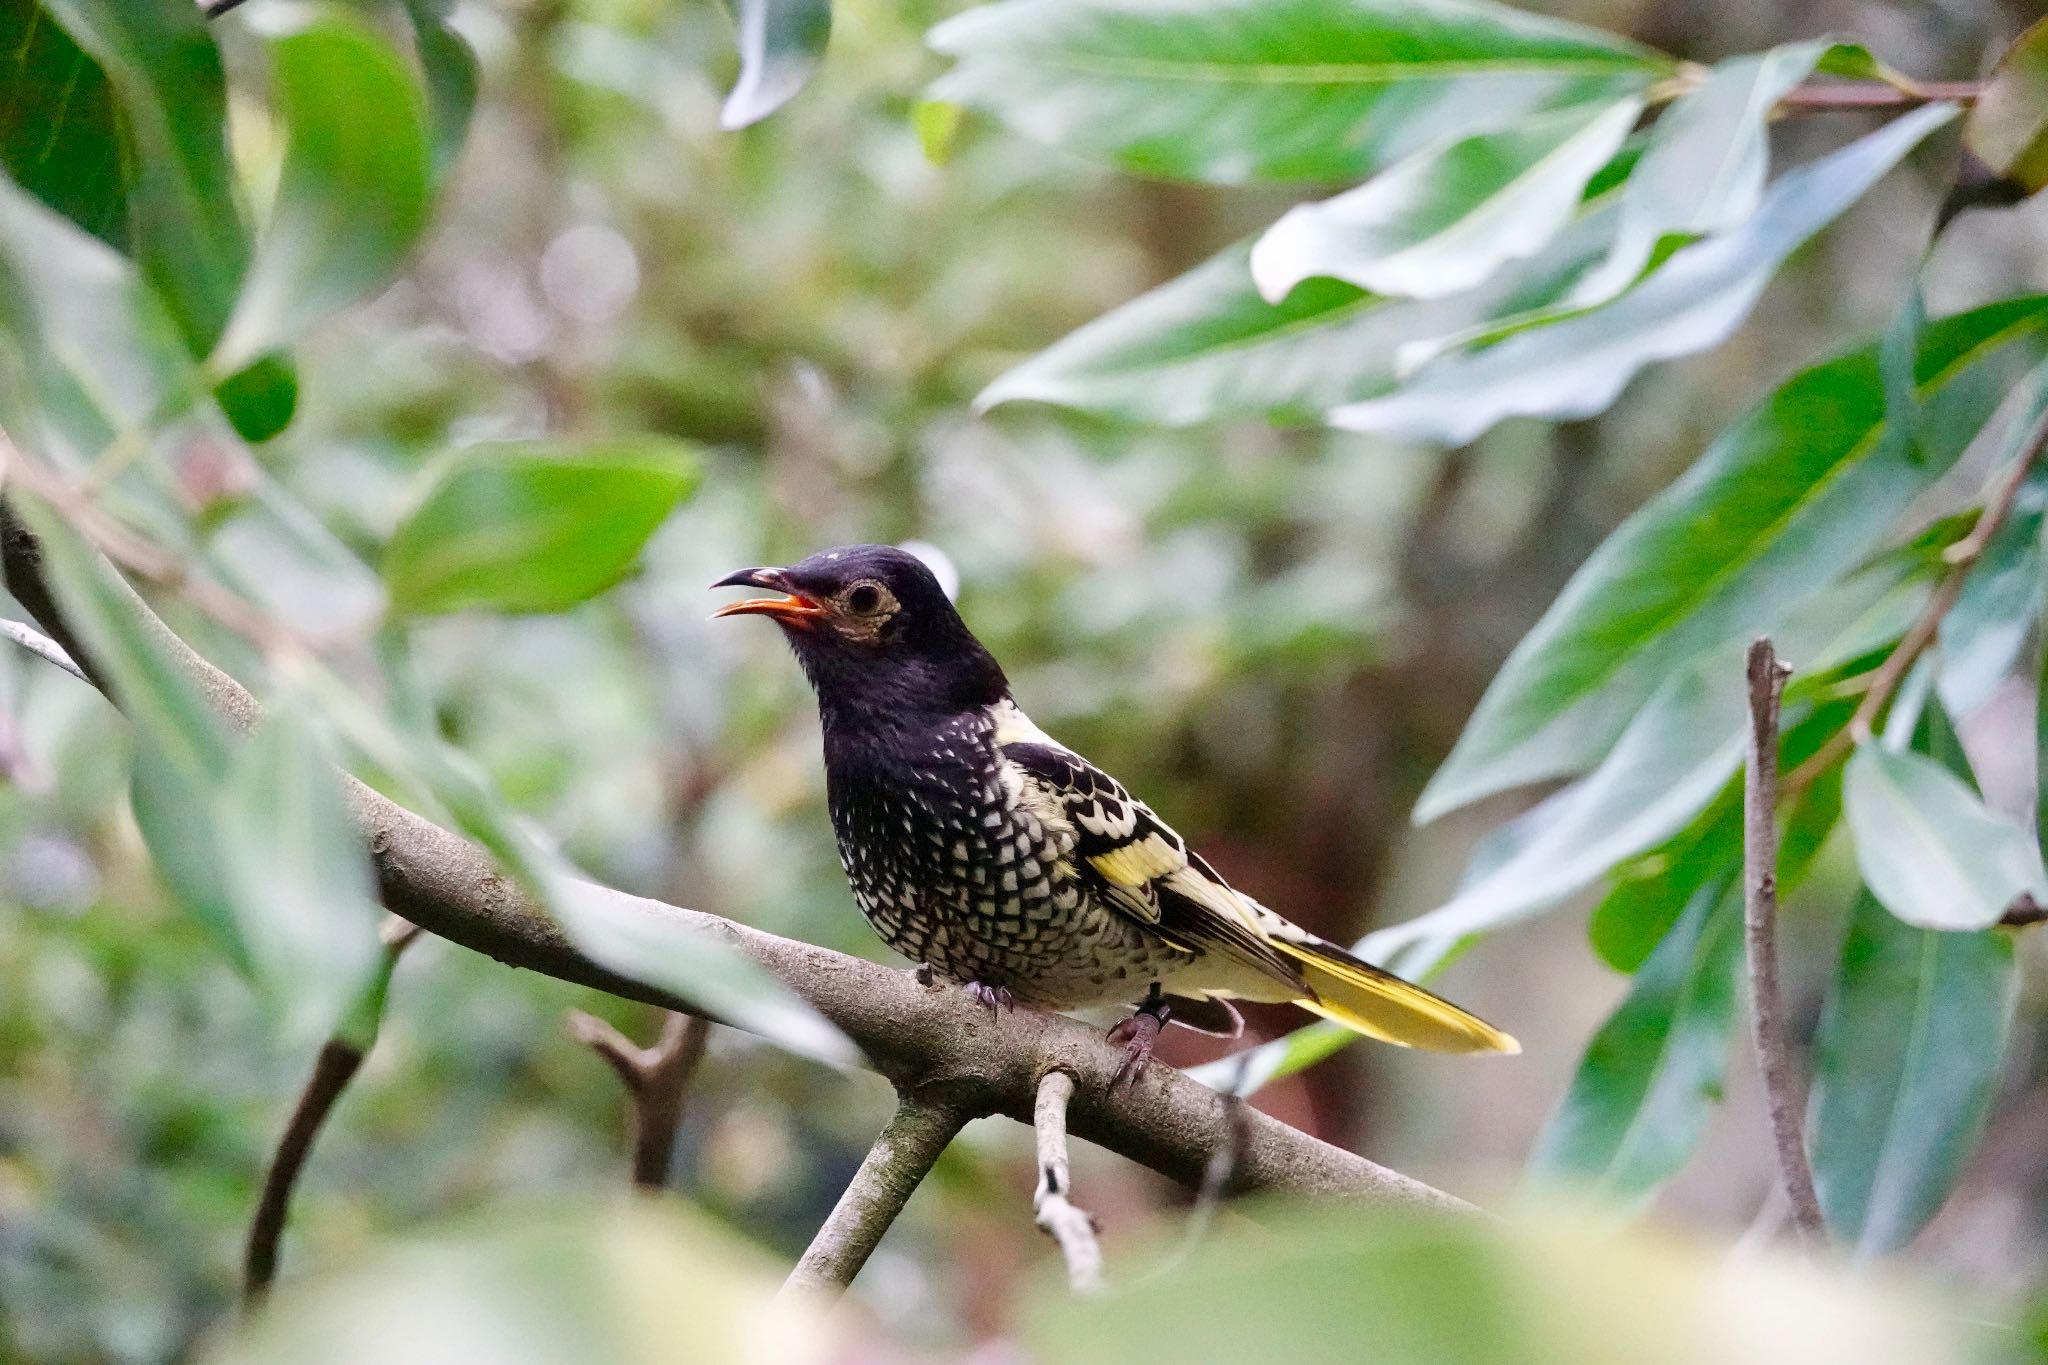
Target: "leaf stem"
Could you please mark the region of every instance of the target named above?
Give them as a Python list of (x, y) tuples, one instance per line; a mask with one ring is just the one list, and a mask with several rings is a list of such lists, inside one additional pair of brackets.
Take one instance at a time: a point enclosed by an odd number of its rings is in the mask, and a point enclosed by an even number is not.
[(1936, 82), (1911, 82), (1902, 86), (1880, 81), (1823, 81), (1797, 86), (1780, 99), (1779, 108), (1788, 112), (1805, 112), (1916, 107), (1924, 104), (1948, 101), (1971, 105), (1981, 97), (1986, 83), (1979, 81)]
[(1746, 663), (1751, 727), (1745, 765), (1744, 836), (1744, 928), (1752, 1002), (1752, 1036), (1767, 1096), (1767, 1107), (1781, 1179), (1798, 1229), (1810, 1245), (1822, 1245), (1828, 1236), (1804, 1142), (1802, 1118), (1805, 1096), (1793, 1068), (1785, 1029), (1776, 944), (1778, 840), (1776, 822), (1780, 705), (1788, 668), (1779, 661), (1768, 637), (1753, 642)]

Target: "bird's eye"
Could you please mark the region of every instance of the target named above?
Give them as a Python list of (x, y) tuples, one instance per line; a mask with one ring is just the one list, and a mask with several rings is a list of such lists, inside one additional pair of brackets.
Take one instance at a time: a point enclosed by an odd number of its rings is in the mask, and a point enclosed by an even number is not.
[(881, 586), (871, 583), (859, 583), (849, 590), (845, 599), (847, 605), (854, 613), (865, 614), (874, 612), (882, 605), (884, 594)]

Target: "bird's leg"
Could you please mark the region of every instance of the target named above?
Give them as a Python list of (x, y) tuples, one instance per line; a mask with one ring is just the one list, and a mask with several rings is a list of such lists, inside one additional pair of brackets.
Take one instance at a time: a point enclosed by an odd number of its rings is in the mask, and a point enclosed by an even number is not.
[(1107, 1034), (1108, 1042), (1124, 1046), (1124, 1057), (1111, 1081), (1111, 1089), (1123, 1084), (1133, 1084), (1150, 1061), (1153, 1045), (1172, 1013), (1159, 983), (1154, 981), (1143, 1002), (1132, 1016), (1112, 1027)]
[(1011, 1008), (1014, 1002), (1011, 991), (1003, 986), (974, 981), (966, 984), (965, 989), (969, 997), (989, 1009), (992, 1014), (998, 1014)]

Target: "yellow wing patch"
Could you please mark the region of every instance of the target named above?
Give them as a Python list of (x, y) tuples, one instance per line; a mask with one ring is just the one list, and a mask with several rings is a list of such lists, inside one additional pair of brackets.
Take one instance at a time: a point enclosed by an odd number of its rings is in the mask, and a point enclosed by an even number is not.
[(1186, 865), (1186, 853), (1155, 832), (1142, 839), (1122, 845), (1108, 852), (1089, 857), (1088, 861), (1095, 870), (1112, 883), (1126, 887), (1138, 887), (1174, 872)]

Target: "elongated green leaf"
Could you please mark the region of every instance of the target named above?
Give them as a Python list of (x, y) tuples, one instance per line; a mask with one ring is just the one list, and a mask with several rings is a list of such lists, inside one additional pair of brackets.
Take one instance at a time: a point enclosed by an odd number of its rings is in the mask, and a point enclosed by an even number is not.
[(2041, 616), (2044, 567), (2042, 544), (2044, 508), (2048, 508), (2048, 481), (2036, 479), (2021, 493), (2022, 503), (1996, 534), (1967, 579), (1954, 607), (1942, 619), (1939, 637), (1939, 669), (1935, 678), (1944, 707), (1953, 715), (1963, 716), (1982, 704), (2017, 667), (2030, 632)]
[(2023, 892), (2048, 905), (2048, 872), (2044, 872), (2040, 850), (2028, 832), (1988, 810), (1974, 791), (1933, 759), (1911, 752), (1896, 752), (1867, 743), (1848, 762), (1844, 796), (1845, 812), (1856, 843), (1858, 863), (1874, 897), (1906, 923), (1930, 929), (1967, 930), (1994, 925), (2011, 902)]
[(2048, 186), (2048, 19), (2043, 19), (2025, 31), (2001, 58), (1988, 85), (1972, 109), (1964, 130), (1965, 143), (1973, 153), (1996, 173), (2033, 192)]
[(1643, 967), (1659, 944), (1666, 941), (1699, 887), (1735, 874), (1742, 860), (1740, 794), (1731, 787), (1679, 834), (1661, 846), (1615, 869), (1613, 886), (1595, 907), (1588, 921), (1588, 938), (1600, 958), (1616, 970), (1631, 975)]
[(249, 253), (225, 139), (226, 95), (219, 57), (197, 7), (186, 0), (41, 0), (81, 49), (91, 55), (109, 82), (119, 105), (126, 143), (132, 240), (147, 279), (161, 293), (193, 355), (205, 354), (227, 322)]
[(468, 42), (446, 22), (447, 0), (403, 0), (413, 25), (415, 49), (426, 80), (427, 99), (432, 123), (432, 166), (436, 182), (445, 179), (463, 147), (478, 94), (478, 61)]
[(761, 120), (786, 103), (803, 87), (823, 57), (831, 30), (831, 0), (732, 0), (737, 22), (741, 67), (738, 81), (721, 109), (720, 126), (729, 130), (743, 128)]
[(1380, 294), (1432, 298), (1469, 290), (1507, 261), (1535, 255), (1572, 221), (1588, 181), (1616, 153), (1641, 111), (1642, 101), (1634, 98), (1604, 105), (1575, 106), (1528, 120), (1517, 128), (1471, 136), (1444, 147), (1417, 152), (1365, 184), (1333, 199), (1294, 208), (1264, 233), (1251, 251), (1250, 269), (1262, 294), (1269, 302), (1282, 299), (1305, 278), (1335, 277)]
[(1735, 1015), (1736, 967), (1742, 940), (1739, 877), (1727, 870), (1698, 885), (1680, 919), (1643, 965), (1624, 1001), (1591, 1040), (1562, 1104), (1539, 1137), (1529, 1170), (1535, 1179), (1584, 1185), (1624, 1204), (1642, 1200), (1682, 1168), (1697, 1145), (1711, 1107), (1720, 1098)]
[(1395, 393), (1335, 409), (1327, 420), (1341, 428), (1463, 445), (1509, 416), (1584, 417), (1605, 409), (1644, 365), (1711, 348), (1733, 334), (1785, 258), (1848, 208), (1920, 141), (1956, 115), (1953, 107), (1937, 105), (1916, 110), (1828, 157), (1788, 173), (1772, 185), (1757, 213), (1740, 227), (1681, 249), (1639, 286), (1605, 307), (1515, 335), (1486, 349), (1441, 356)]
[(1561, 297), (1604, 253), (1613, 229), (1613, 209), (1594, 207), (1538, 256), (1506, 266), (1474, 290), (1438, 300), (1389, 299), (1332, 279), (1306, 280), (1275, 305), (1261, 297), (1249, 271), (1249, 246), (1236, 245), (1196, 269), (1089, 324), (996, 380), (976, 400), (981, 409), (1017, 399), (1055, 403), (1142, 422), (1183, 425), (1228, 415), (1263, 414), (1282, 420), (1307, 421), (1346, 401), (1387, 391), (1397, 383), (1402, 349), (1418, 340), (1462, 333)]
[(228, 373), (297, 337), (304, 329), (384, 284), (407, 255), (427, 220), (432, 145), (425, 99), (403, 59), (377, 32), (341, 11), (319, 11), (319, 17), (272, 43), (273, 96), (288, 136), (275, 204), (213, 364)]
[(0, 7), (0, 166), (16, 184), (117, 249), (128, 245), (127, 177), (123, 168), (118, 111), (104, 71), (36, 1), (16, 0)]
[(1570, 303), (1581, 308), (1609, 300), (1627, 288), (1650, 262), (1661, 241), (1670, 236), (1696, 237), (1726, 231), (1746, 220), (1761, 204), (1768, 167), (1768, 121), (1777, 102), (1811, 73), (1827, 44), (1809, 41), (1719, 63), (1700, 87), (1678, 100), (1657, 119), (1646, 148), (1623, 193), (1619, 226), (1611, 256), (1573, 291)]
[(1817, 1190), (1831, 1228), (1862, 1255), (1881, 1254), (1901, 1246), (1936, 1213), (1979, 1139), (2004, 1053), (2014, 993), (2012, 944), (1999, 932), (1952, 933), (1910, 927), (1865, 894), (1855, 908), (1837, 977), (1817, 1033), (1809, 1133)]
[(1489, 793), (1590, 767), (1664, 678), (1707, 651), (1767, 632), (1868, 555), (1872, 528), (1894, 519), (1995, 411), (2002, 391), (1996, 369), (1982, 362), (2048, 323), (2048, 297), (2007, 301), (1933, 323), (1923, 341), (1916, 373), (1941, 446), (1928, 466), (1879, 455), (1886, 408), (1875, 346), (1824, 363), (1794, 378), (1724, 433), (1688, 472), (1629, 519), (1594, 553), (1498, 673), (1451, 756), (1417, 804), (1416, 818), (1425, 821)]
[(626, 576), (646, 539), (698, 482), (698, 466), (693, 447), (655, 438), (637, 438), (574, 450), (518, 443), (473, 448), (453, 460), (388, 545), (383, 570), (395, 609), (413, 614), (482, 608), (514, 612), (562, 611), (614, 585)]
[(929, 43), (959, 63), (932, 87), (932, 98), (990, 111), (1030, 137), (1105, 156), (1143, 173), (1234, 183), (1254, 179), (1346, 179), (1363, 177), (1414, 151), (1476, 133), (1507, 128), (1542, 110), (1638, 93), (1670, 70), (1667, 60), (1612, 35), (1472, 0), (1225, 0), (1221, 3), (1155, 5), (1123, 0), (1009, 0), (969, 11), (933, 29)]
[(1658, 844), (1682, 828), (1709, 803), (1741, 762), (1741, 690), (1732, 658), (1713, 659), (1672, 679), (1642, 709), (1603, 764), (1577, 786), (1554, 819), (1502, 866), (1437, 909), (1375, 935), (1375, 946), (1384, 954), (1410, 942), (1463, 935), (1535, 913), (1593, 882), (1617, 863)]

